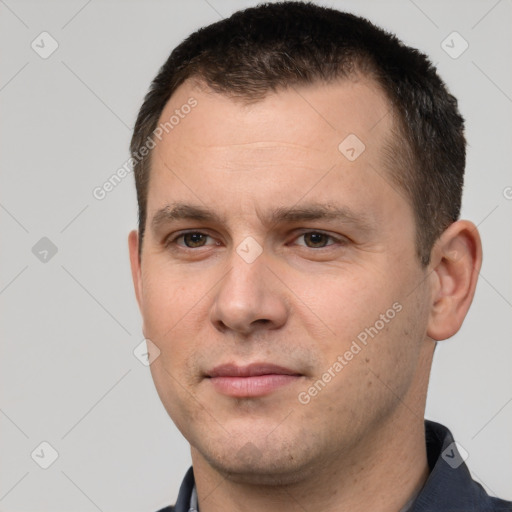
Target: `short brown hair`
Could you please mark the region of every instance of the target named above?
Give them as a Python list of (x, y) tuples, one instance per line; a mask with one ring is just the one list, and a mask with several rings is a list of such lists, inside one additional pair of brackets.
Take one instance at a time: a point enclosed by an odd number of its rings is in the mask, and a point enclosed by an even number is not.
[[(176, 47), (153, 81), (140, 110), (135, 126), (130, 148), (132, 155), (139, 155), (140, 149), (153, 134), (163, 110), (174, 91), (187, 79), (196, 79), (216, 92), (249, 101), (258, 101), (271, 92), (295, 85), (334, 80), (360, 73), (373, 79), (382, 89), (389, 100), (396, 119), (385, 157), (391, 179), (409, 200), (415, 213), (418, 257), (423, 265), (429, 264), (432, 246), (443, 230), (459, 218), (465, 165), (464, 121), (458, 110), (457, 101), (450, 93), (427, 57), (365, 19), (354, 15), (304, 2), (282, 2), (262, 5), (234, 13), (231, 17), (198, 30)], [(150, 156), (133, 160), (139, 210), (139, 258), (145, 229), (150, 160)]]

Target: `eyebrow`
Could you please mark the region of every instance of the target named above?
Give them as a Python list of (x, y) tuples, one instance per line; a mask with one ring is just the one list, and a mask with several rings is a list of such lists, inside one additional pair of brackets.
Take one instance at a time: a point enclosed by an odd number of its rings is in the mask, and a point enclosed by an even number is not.
[[(353, 226), (363, 231), (371, 231), (374, 223), (365, 215), (359, 214), (346, 207), (320, 203), (312, 203), (301, 206), (283, 207), (274, 208), (268, 219), (268, 224), (293, 223), (321, 220), (330, 221), (340, 221)], [(208, 208), (197, 205), (176, 202), (165, 206), (156, 212), (151, 221), (152, 231), (157, 231), (162, 226), (181, 220), (215, 223), (221, 224), (225, 222), (224, 218)]]
[(214, 212), (201, 206), (182, 203), (172, 203), (158, 210), (153, 217), (151, 224), (153, 231), (157, 231), (162, 225), (181, 220), (190, 220), (204, 222), (214, 222), (221, 223), (222, 219)]

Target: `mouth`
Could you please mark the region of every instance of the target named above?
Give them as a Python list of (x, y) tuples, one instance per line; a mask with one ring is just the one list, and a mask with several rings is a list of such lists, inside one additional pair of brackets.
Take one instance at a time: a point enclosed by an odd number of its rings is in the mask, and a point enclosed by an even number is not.
[(294, 370), (272, 364), (264, 363), (254, 363), (246, 366), (240, 366), (233, 364), (226, 364), (215, 367), (211, 371), (207, 373), (206, 377), (218, 393), (237, 398), (243, 398), (258, 397), (268, 395), (299, 380), (303, 375)]

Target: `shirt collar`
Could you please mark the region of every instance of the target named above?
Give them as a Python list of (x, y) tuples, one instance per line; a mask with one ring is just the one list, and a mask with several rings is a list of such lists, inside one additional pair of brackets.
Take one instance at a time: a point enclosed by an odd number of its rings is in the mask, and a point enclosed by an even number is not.
[(196, 488), (194, 483), (191, 495), (189, 506), (189, 511), (187, 512), (199, 512), (198, 507), (198, 501)]

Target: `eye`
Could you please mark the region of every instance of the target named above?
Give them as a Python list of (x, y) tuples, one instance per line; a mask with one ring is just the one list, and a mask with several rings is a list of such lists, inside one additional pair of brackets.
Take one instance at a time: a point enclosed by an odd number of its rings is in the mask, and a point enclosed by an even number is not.
[(329, 245), (333, 245), (336, 241), (334, 237), (322, 232), (312, 231), (301, 234), (296, 240), (298, 241), (302, 239), (304, 241), (303, 243), (297, 242), (297, 246), (298, 245), (304, 246), (310, 248), (321, 248), (325, 247)]
[(187, 232), (189, 233), (184, 233), (178, 236), (173, 239), (169, 240), (169, 244), (173, 243), (180, 246), (192, 249), (202, 247), (206, 245), (212, 245), (207, 243), (208, 239), (211, 238), (209, 235), (199, 232)]

